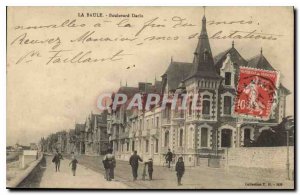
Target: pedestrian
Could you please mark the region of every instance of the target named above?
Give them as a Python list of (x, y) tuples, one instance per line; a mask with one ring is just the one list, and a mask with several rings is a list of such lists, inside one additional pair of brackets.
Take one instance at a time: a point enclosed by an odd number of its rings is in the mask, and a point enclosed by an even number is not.
[(153, 168), (153, 161), (151, 157), (147, 162), (144, 163), (147, 165), (149, 178), (150, 182), (152, 180)]
[(185, 171), (185, 165), (184, 167), (183, 157), (179, 157), (177, 162), (176, 165), (177, 179), (178, 185), (182, 185), (181, 180), (183, 175)]
[(74, 152), (70, 153), (72, 154), (72, 158), (70, 159), (72, 159), (70, 163), (69, 162), (69, 166), (72, 165), (71, 169), (74, 177), (76, 174), (76, 170), (78, 161), (77, 160), (74, 154)]
[(56, 150), (56, 152), (52, 160), (53, 163), (55, 163), (55, 168), (56, 172), (59, 171), (60, 171), (60, 160), (63, 160), (63, 158), (61, 154), (60, 154), (58, 150)]
[(170, 168), (170, 163), (172, 162), (173, 156), (172, 152), (171, 152), (169, 148), (168, 151), (165, 157), (166, 159), (167, 165), (168, 163), (168, 168)]
[(116, 166), (116, 161), (114, 155), (112, 153), (112, 149), (108, 149), (107, 152), (108, 153), (104, 156), (103, 163), (105, 170), (105, 177), (107, 181), (110, 181), (114, 179), (114, 169)]
[(134, 152), (133, 156), (132, 154), (129, 160), (129, 164), (131, 165), (132, 169), (133, 181), (137, 180), (138, 175), (138, 171), (139, 161), (143, 162), (143, 161), (139, 155), (138, 156), (137, 151), (134, 151)]

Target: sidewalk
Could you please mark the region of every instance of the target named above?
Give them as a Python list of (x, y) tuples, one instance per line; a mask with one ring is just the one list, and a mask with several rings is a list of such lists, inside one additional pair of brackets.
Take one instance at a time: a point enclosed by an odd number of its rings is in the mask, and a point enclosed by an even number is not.
[[(215, 168), (201, 167), (187, 167), (182, 181), (184, 186), (177, 186), (176, 172), (165, 167), (158, 166), (154, 166), (153, 181), (142, 181), (141, 177), (144, 164), (140, 163), (138, 174), (138, 180), (134, 182), (132, 181), (131, 168), (127, 162), (123, 161), (117, 161), (117, 165), (115, 171), (116, 180), (117, 180), (125, 184), (132, 189), (203, 189), (292, 189), (294, 184), (293, 181), (282, 180), (277, 178), (263, 178), (258, 176), (254, 176), (246, 174), (236, 174), (228, 170)], [(79, 162), (97, 172), (102, 173), (104, 172), (102, 162), (102, 157), (96, 156), (83, 156), (78, 157)]]
[(116, 188), (121, 189), (128, 188), (126, 185), (120, 182), (114, 181), (109, 182), (105, 180), (103, 174), (94, 171), (84, 166), (79, 164), (76, 172), (76, 176), (72, 176), (71, 168), (69, 165), (70, 160), (66, 159), (61, 161), (60, 172), (55, 172), (55, 165), (51, 161), (52, 157), (46, 157), (47, 162), (47, 166), (40, 183), (40, 188), (72, 188), (72, 189), (76, 188), (103, 189), (111, 189)]

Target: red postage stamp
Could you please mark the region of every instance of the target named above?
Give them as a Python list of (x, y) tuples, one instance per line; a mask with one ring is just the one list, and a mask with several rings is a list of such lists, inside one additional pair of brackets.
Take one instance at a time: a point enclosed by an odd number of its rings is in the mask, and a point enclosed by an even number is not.
[(252, 68), (245, 67), (241, 67), (240, 69), (237, 93), (235, 101), (234, 110), (236, 115), (258, 118), (264, 120), (268, 120), (272, 111), (273, 107), (276, 103), (277, 90), (279, 78), (279, 73), (276, 71), (271, 71)]

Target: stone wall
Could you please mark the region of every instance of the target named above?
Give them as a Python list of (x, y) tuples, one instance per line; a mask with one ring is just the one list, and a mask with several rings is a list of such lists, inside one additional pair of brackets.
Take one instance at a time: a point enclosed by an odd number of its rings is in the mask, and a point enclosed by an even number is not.
[[(243, 167), (250, 168), (257, 168), (280, 169), (286, 169), (287, 157), (287, 147), (241, 147), (239, 148), (230, 148), (226, 150), (224, 155), (226, 160), (226, 165), (230, 167), (231, 166)], [(289, 157), (290, 169), (294, 171), (294, 148), (292, 145), (289, 149)]]

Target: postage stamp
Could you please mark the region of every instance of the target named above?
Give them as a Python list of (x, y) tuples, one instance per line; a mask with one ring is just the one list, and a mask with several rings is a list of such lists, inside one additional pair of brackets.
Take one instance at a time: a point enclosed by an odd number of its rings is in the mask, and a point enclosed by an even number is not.
[(252, 118), (257, 118), (265, 120), (268, 120), (272, 111), (273, 106), (276, 105), (277, 92), (279, 77), (279, 72), (252, 68), (246, 67), (241, 67), (240, 70), (238, 84), (237, 93), (234, 106), (235, 105), (234, 109), (236, 115), (245, 116)]

